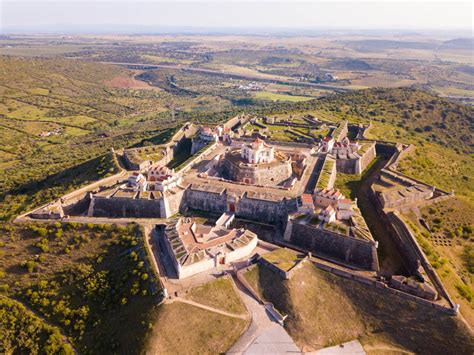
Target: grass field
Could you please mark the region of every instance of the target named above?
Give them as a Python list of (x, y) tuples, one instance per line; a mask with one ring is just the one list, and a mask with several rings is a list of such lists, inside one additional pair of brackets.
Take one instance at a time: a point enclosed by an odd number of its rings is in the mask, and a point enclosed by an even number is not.
[(224, 353), (234, 344), (246, 328), (246, 321), (241, 319), (228, 317), (187, 304), (179, 302), (173, 302), (175, 303), (162, 305), (158, 310), (153, 323), (155, 324), (151, 330), (146, 348), (148, 352), (163, 354), (188, 354), (192, 353), (199, 354)]
[[(266, 268), (258, 266), (244, 275), (254, 288), (267, 300), (275, 304), (277, 308), (289, 315), (285, 323), (285, 327), (296, 342), (304, 351), (312, 351), (324, 347), (359, 338), (368, 354), (411, 352), (422, 353), (471, 353), (474, 348), (474, 341), (466, 327), (459, 319), (451, 317), (429, 308), (424, 307), (374, 288), (318, 270), (312, 264), (308, 263), (295, 272), (290, 280), (284, 280)], [(446, 333), (451, 335), (447, 340)]]
[(190, 290), (190, 291), (186, 296), (186, 298), (199, 303), (226, 311), (230, 313), (239, 314), (246, 314), (247, 311), (242, 301), (236, 293), (234, 289), (233, 282), (230, 278), (220, 278), (218, 279), (207, 283), (201, 286), (196, 287)]
[(422, 208), (420, 212), (430, 228), (430, 232), (421, 224), (416, 216), (412, 212), (403, 216), (415, 233), (423, 250), (441, 278), (449, 293), (456, 303), (461, 305), (460, 311), (470, 324), (474, 324), (474, 240), (473, 227), (474, 215), (472, 205), (465, 198), (457, 197)]
[(300, 96), (296, 96), (284, 94), (282, 94), (266, 91), (259, 91), (254, 93), (254, 96), (258, 99), (276, 101), (285, 101), (296, 102), (305, 101), (313, 99), (312, 97)]
[(284, 271), (288, 271), (298, 264), (298, 263), (304, 256), (297, 253), (289, 249), (285, 248), (280, 248), (262, 256), (268, 262), (273, 264), (279, 268)]

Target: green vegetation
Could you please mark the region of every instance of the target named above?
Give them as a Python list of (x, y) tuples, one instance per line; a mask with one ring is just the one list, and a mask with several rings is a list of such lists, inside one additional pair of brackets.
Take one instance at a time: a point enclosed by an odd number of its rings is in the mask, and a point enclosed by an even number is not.
[[(107, 351), (114, 349), (119, 352), (128, 352), (132, 349), (141, 346), (148, 327), (149, 315), (155, 304), (159, 290), (148, 263), (142, 242), (142, 235), (137, 225), (122, 226), (106, 225), (83, 225), (71, 222), (63, 224), (58, 222), (54, 224), (2, 225), (1, 239), (5, 246), (1, 248), (0, 269), (4, 272), (1, 282), (6, 285), (5, 296), (17, 298), (40, 317), (34, 322), (42, 322), (45, 331), (50, 331), (46, 324), (53, 324), (64, 332), (75, 349), (82, 353)], [(31, 333), (31, 343), (44, 344), (44, 336), (38, 337)], [(22, 347), (24, 339), (20, 337), (17, 342), (13, 341), (9, 343), (11, 347)], [(10, 305), (6, 303), (1, 305), (0, 312)], [(55, 330), (55, 338), (61, 339)]]
[(138, 164), (143, 161), (151, 161), (156, 162), (163, 158), (165, 154), (163, 147), (157, 146), (145, 146), (141, 148), (128, 149), (126, 152), (128, 158), (134, 163)]
[(18, 301), (0, 295), (0, 352), (6, 354), (20, 353), (37, 354), (41, 353), (48, 354), (74, 354), (73, 349), (61, 333), (58, 327), (51, 326), (42, 319), (37, 316)]
[(359, 190), (362, 183), (368, 176), (374, 166), (380, 161), (382, 161), (382, 156), (377, 156), (366, 168), (362, 174), (351, 174), (337, 173), (334, 188), (340, 190), (343, 195), (353, 200), (358, 197)]
[(349, 234), (349, 227), (346, 225), (342, 223), (325, 223), (324, 225), (324, 229), (337, 233), (342, 234), (348, 236)]
[(263, 255), (262, 258), (278, 267), (280, 269), (286, 272), (290, 270), (300, 262), (304, 255), (299, 254), (290, 249), (284, 248), (280, 248), (273, 251)]
[[(246, 273), (245, 277), (256, 291), (280, 310), (289, 315), (284, 325), (298, 345), (306, 351), (312, 351), (358, 338), (369, 353), (375, 353), (383, 351), (429, 353), (471, 353), (474, 348), (474, 342), (467, 327), (460, 319), (446, 315), (430, 308), (425, 307), (375, 288), (319, 270), (310, 263), (306, 263), (303, 267), (295, 271), (290, 280), (284, 280), (267, 268), (258, 266)], [(452, 335), (446, 339), (446, 334)]]
[(316, 184), (316, 189), (324, 189), (328, 188), (331, 177), (333, 174), (333, 169), (335, 169), (335, 162), (333, 159), (326, 157)]
[(207, 283), (201, 286), (195, 287), (188, 292), (186, 298), (198, 303), (223, 310), (230, 313), (239, 314), (246, 314), (247, 311), (242, 301), (235, 291), (232, 279), (228, 278), (221, 278)]
[(417, 217), (413, 214), (406, 214), (404, 218), (417, 237), (418, 242), (443, 281), (451, 296), (455, 301), (461, 305), (461, 312), (469, 322), (474, 321), (474, 257), (474, 237), (472, 232), (473, 210), (470, 208), (471, 204), (466, 198), (456, 197), (422, 208), (421, 213), (431, 231), (421, 225)]
[(474, 179), (474, 159), (472, 155), (463, 154), (459, 154), (451, 150), (432, 144), (424, 144), (422, 145), (417, 145), (415, 151), (404, 156), (401, 160), (398, 166), (398, 170), (408, 175), (416, 178), (449, 192), (453, 190), (457, 194), (469, 197), (470, 201), (474, 201), (474, 192), (472, 189), (472, 182)]

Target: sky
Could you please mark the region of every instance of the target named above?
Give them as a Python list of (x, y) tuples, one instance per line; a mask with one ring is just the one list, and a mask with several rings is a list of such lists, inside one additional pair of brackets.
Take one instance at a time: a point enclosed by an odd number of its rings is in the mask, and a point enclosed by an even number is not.
[(368, 1), (346, 0), (321, 1), (317, 0), (297, 1), (246, 0), (242, 1), (222, 0), (216, 1), (189, 0), (185, 1), (137, 0), (98, 0), (94, 1), (78, 0), (47, 1), (41, 0), (0, 0), (0, 30), (5, 33), (11, 30), (37, 31), (50, 28), (63, 29), (86, 28), (98, 30), (108, 28), (123, 29), (123, 32), (144, 31), (169, 27), (203, 28), (308, 29), (406, 29), (473, 30), (473, 1), (426, 1), (388, 0)]

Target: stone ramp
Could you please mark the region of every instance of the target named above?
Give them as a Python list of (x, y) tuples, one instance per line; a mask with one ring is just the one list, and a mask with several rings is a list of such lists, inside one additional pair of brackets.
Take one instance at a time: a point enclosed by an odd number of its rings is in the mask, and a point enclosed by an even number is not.
[(357, 340), (353, 340), (353, 341), (334, 346), (322, 349), (310, 354), (321, 355), (366, 355), (366, 353), (360, 342)]
[(300, 350), (295, 344), (283, 327), (279, 326), (277, 327), (273, 327), (265, 331), (255, 339), (243, 353), (247, 355), (274, 354), (301, 354)]
[(251, 323), (248, 329), (226, 354), (285, 354), (287, 353), (298, 354), (302, 353), (296, 345), (283, 327), (276, 322), (262, 304), (261, 304), (241, 285), (239, 281), (235, 279), (238, 293), (252, 317)]

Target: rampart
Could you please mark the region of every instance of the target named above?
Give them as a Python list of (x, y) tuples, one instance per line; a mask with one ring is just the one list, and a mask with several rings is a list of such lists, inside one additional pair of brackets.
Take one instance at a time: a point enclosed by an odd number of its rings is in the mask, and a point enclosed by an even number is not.
[(353, 158), (342, 159), (340, 158), (336, 159), (336, 166), (337, 172), (348, 174), (361, 174), (367, 167), (370, 163), (376, 156), (376, 145), (374, 142), (370, 143), (366, 143), (371, 145), (364, 151), (360, 155), (360, 150), (357, 155)]
[(306, 225), (289, 221), (292, 225), (291, 232), (290, 241), (296, 245), (302, 247), (306, 250), (312, 252), (313, 254), (331, 258), (355, 267), (366, 270), (379, 271), (379, 267), (377, 253), (377, 244), (373, 241), (369, 241), (341, 235), (309, 225)]
[(112, 197), (94, 196), (91, 201), (92, 207), (92, 217), (99, 217), (124, 218), (126, 217), (141, 218), (166, 218), (163, 198), (152, 200), (121, 197)]

